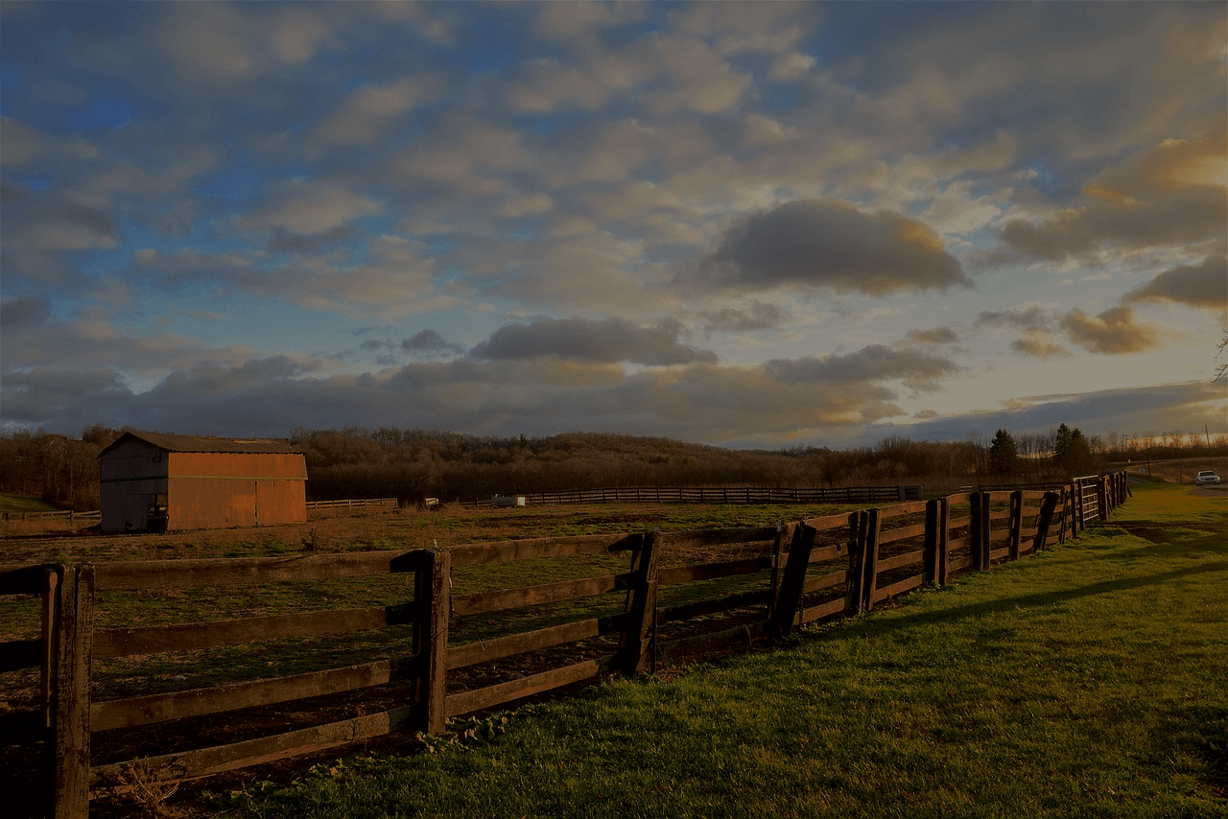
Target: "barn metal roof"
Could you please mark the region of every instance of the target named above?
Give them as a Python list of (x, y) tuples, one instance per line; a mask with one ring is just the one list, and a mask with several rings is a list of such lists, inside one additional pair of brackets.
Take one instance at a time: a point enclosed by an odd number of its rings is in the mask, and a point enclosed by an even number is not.
[(101, 457), (127, 439), (136, 438), (168, 452), (199, 453), (248, 453), (303, 454), (285, 441), (258, 438), (241, 439), (129, 431), (125, 433), (99, 453)]

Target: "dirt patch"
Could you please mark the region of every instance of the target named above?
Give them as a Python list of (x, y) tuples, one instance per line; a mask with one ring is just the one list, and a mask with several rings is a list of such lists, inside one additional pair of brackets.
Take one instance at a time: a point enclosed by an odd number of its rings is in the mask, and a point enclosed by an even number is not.
[(1228, 484), (1222, 484), (1217, 486), (1199, 487), (1192, 489), (1189, 494), (1195, 497), (1215, 497), (1228, 499)]

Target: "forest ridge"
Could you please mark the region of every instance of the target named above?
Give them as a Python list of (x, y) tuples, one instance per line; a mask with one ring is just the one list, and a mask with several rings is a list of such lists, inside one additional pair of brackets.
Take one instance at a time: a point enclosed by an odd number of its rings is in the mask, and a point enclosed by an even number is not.
[[(973, 482), (1057, 480), (1094, 472), (1111, 462), (1144, 457), (1161, 459), (1207, 450), (1202, 436), (1177, 431), (1161, 434), (1087, 436), (1062, 424), (1050, 432), (1013, 435), (1002, 429), (991, 439), (974, 435), (963, 441), (940, 443), (889, 436), (874, 446), (835, 450), (801, 445), (779, 450), (734, 450), (655, 437), (594, 433), (568, 433), (543, 437), (486, 437), (435, 430), (350, 427), (324, 430), (294, 429), (287, 440), (305, 454), (308, 470), (308, 500), (393, 496), (409, 503), (429, 496), (450, 499), (589, 488), (641, 486), (750, 485), (766, 487), (818, 487), (920, 483), (930, 488), (952, 488)], [(86, 427), (78, 438), (31, 429), (0, 433), (0, 492), (40, 497), (60, 507), (84, 510), (99, 508), (97, 454), (126, 430), (96, 424)], [(1211, 443), (1218, 454), (1228, 448), (1228, 438), (1220, 436)]]

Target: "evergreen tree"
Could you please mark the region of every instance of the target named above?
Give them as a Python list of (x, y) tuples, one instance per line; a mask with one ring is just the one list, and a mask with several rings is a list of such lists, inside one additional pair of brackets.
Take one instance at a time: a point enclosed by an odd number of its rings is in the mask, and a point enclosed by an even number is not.
[(1017, 471), (1019, 458), (1016, 443), (1012, 435), (1006, 429), (999, 429), (994, 437), (990, 447), (990, 470), (992, 474), (999, 476), (1012, 476)]

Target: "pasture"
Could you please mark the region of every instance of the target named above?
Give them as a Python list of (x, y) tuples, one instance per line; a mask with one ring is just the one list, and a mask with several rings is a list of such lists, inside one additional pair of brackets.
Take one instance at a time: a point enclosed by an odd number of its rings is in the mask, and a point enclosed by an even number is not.
[(214, 797), (209, 809), (244, 817), (537, 816), (1130, 817), (1221, 817), (1228, 811), (1228, 511), (1224, 495), (1191, 496), (1189, 488), (1135, 484), (1133, 498), (1108, 522), (1057, 548), (985, 573), (968, 574), (940, 592), (913, 593), (892, 608), (805, 632), (786, 650), (732, 658), (641, 682), (613, 681), (576, 698), (515, 710), (506, 733), (489, 743), (471, 742), (407, 757), (367, 755), (315, 768), (291, 782), (257, 781)]
[[(36, 539), (10, 539), (3, 542), (25, 550), (54, 549), (59, 560), (115, 560), (327, 554), (504, 540), (510, 538), (643, 531), (647, 518), (661, 531), (721, 527), (769, 526), (776, 521), (832, 512), (833, 508), (654, 507), (641, 508), (452, 510), (431, 514), (399, 513), (315, 521), (302, 527), (111, 538), (82, 538), (34, 544)], [(344, 639), (315, 638), (230, 646), (209, 652), (207, 660), (197, 650), (95, 659), (95, 696), (108, 700), (186, 691), (246, 677), (295, 674), (410, 650), (410, 630), (390, 628), (347, 635)], [(319, 612), (405, 600), (405, 576), (386, 576), (258, 585), (234, 589), (211, 587), (99, 591), (95, 614), (100, 629), (130, 624), (142, 628), (166, 623)], [(477, 598), (491, 590), (615, 574), (626, 566), (625, 559), (603, 554), (579, 554), (572, 558), (459, 567), (452, 576), (456, 598)], [(280, 802), (290, 792), (343, 780), (356, 785), (366, 775), (398, 764), (419, 765), (413, 758), (381, 757), (317, 767), (304, 779), (278, 785), (227, 786), (218, 798), (191, 801), (199, 811), (228, 810), (263, 815), (300, 814), (300, 804)], [(1198, 540), (1181, 532), (1223, 533), (1225, 519), (1223, 503), (1187, 496), (1188, 490), (1148, 489), (1139, 493), (1164, 502), (1149, 504), (1160, 511), (1140, 508), (1138, 498), (1115, 511), (1111, 525), (1129, 525), (1143, 535), (1162, 533), (1164, 542)], [(502, 634), (621, 611), (621, 598), (612, 602), (608, 597), (564, 601), (551, 606), (464, 618), (452, 630), (453, 646), (498, 639)], [(1010, 571), (1061, 555), (1079, 558), (1078, 552), (1112, 529), (1104, 527), (1036, 558), (963, 578), (941, 595), (915, 594), (896, 603), (887, 597), (888, 612), (850, 621), (850, 628), (895, 616), (919, 603), (1005, 576)], [(730, 575), (709, 581), (706, 589), (672, 586), (658, 605), (686, 607), (689, 595), (738, 594), (747, 579)], [(633, 701), (655, 686), (631, 685), (626, 694), (621, 684), (603, 684), (592, 697), (631, 696)], [(0, 621), (13, 637), (32, 619), (13, 608), (0, 609)], [(788, 711), (771, 690), (750, 685), (737, 700), (750, 703), (761, 698)], [(667, 551), (661, 556), (665, 566), (682, 566), (714, 555)], [(159, 751), (155, 735), (144, 752), (139, 745), (109, 749), (121, 759)], [(459, 745), (471, 745), (476, 737), (489, 733), (489, 723), (472, 722)], [(13, 675), (5, 675), (9, 709), (23, 706)], [(356, 802), (330, 815), (386, 815)], [(650, 715), (637, 728), (653, 744), (661, 722)], [(512, 802), (493, 813), (556, 815), (554, 807), (517, 812)], [(427, 747), (444, 749), (441, 759), (459, 753), (449, 740), (430, 740)], [(648, 800), (631, 814), (676, 813)], [(601, 806), (577, 805), (569, 815), (603, 815)], [(536, 714), (535, 707), (513, 713), (511, 737), (525, 714)], [(533, 659), (504, 672), (533, 674)], [(726, 815), (706, 808), (699, 798), (693, 815)], [(121, 809), (125, 801), (96, 803), (96, 810)], [(714, 692), (702, 687), (696, 702), (711, 700)], [(441, 809), (429, 799), (419, 807), (427, 813)], [(467, 803), (471, 812), (491, 813), (461, 800), (457, 815)], [(795, 648), (803, 651), (813, 640), (806, 634)], [(254, 796), (258, 791), (274, 798), (267, 806)], [(36, 601), (4, 601), (4, 606), (28, 606)], [(587, 731), (599, 745), (610, 744), (601, 734)], [(163, 741), (176, 724), (171, 722), (160, 729)], [(669, 685), (697, 677), (685, 672)], [(762, 670), (770, 681), (772, 660)], [(907, 700), (912, 695), (904, 690), (895, 696)], [(736, 664), (721, 664), (722, 674)], [(483, 683), (475, 678), (461, 686)], [(104, 740), (95, 750), (107, 751)], [(724, 553), (726, 559), (746, 556)], [(397, 810), (413, 815), (406, 805)]]

